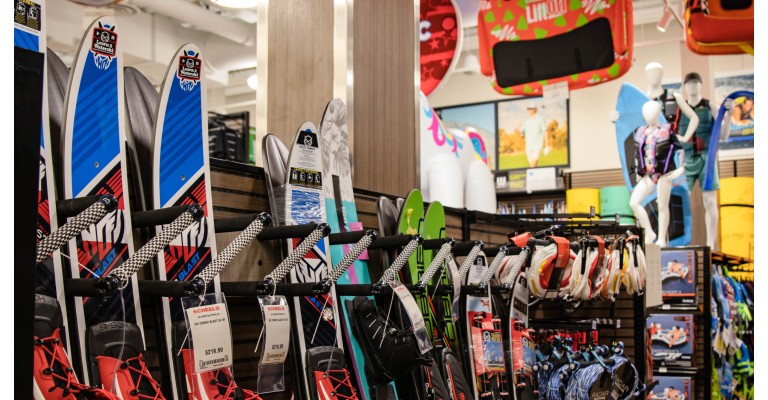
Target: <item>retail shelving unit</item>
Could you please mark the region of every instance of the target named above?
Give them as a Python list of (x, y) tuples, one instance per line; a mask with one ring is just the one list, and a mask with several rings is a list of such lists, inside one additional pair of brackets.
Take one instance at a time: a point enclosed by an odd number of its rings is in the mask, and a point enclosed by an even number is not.
[(712, 254), (709, 247), (703, 246), (695, 246), (693, 247), (674, 247), (662, 248), (662, 252), (666, 250), (694, 250), (696, 254), (696, 305), (663, 305), (656, 308), (645, 310), (645, 318), (650, 314), (675, 314), (682, 313), (694, 315), (695, 333), (696, 337), (693, 344), (694, 358), (694, 367), (669, 367), (657, 365), (652, 365), (653, 375), (658, 376), (686, 376), (694, 379), (694, 398), (698, 400), (711, 400), (710, 386), (711, 382), (709, 377), (712, 363), (712, 341), (710, 330), (712, 320), (711, 311), (711, 276)]

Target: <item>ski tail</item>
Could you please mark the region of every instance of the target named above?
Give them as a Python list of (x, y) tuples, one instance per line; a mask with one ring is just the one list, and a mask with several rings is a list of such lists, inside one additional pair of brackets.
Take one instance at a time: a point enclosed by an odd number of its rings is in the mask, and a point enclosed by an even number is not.
[(350, 374), (345, 365), (345, 357), (343, 351), (336, 347), (324, 346), (308, 349), (306, 352), (307, 375), (310, 379), (311, 398), (323, 400), (357, 400), (358, 398), (356, 391), (353, 386)]

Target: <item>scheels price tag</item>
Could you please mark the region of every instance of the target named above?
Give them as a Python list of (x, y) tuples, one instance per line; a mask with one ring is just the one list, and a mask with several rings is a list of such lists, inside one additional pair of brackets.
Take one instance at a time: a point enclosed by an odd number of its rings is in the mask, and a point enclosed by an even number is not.
[[(288, 305), (284, 296), (268, 296), (258, 298), (261, 305), (264, 330), (263, 349), (260, 360), (260, 365), (281, 364), (284, 362), (288, 354), (290, 339), (291, 319)], [(255, 352), (259, 350), (258, 347)]]
[(188, 326), (193, 343), (194, 368), (197, 373), (225, 368), (232, 366), (232, 338), (227, 308), (225, 303), (216, 303), (194, 307), (186, 308)]
[(390, 281), (389, 284), (400, 300), (410, 320), (421, 354), (424, 354), (433, 348), (426, 329), (426, 325), (418, 305), (410, 292), (405, 286), (395, 281)]
[(287, 299), (283, 296), (265, 296), (257, 298), (261, 306), (263, 326), (262, 337), (260, 336), (261, 348), (258, 343), (255, 352), (262, 351), (258, 367), (257, 391), (262, 394), (285, 391), (284, 368), (284, 362), (288, 354), (290, 341), (291, 319)]

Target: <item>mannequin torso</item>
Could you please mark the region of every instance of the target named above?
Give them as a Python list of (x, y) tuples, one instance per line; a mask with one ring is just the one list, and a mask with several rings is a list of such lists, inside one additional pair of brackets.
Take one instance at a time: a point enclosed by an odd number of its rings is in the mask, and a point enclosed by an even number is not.
[(636, 166), (638, 175), (643, 176), (649, 176), (654, 182), (658, 182), (659, 178), (675, 168), (674, 155), (680, 146), (668, 123), (660, 125), (639, 127), (635, 134), (635, 143), (638, 148), (637, 153)]

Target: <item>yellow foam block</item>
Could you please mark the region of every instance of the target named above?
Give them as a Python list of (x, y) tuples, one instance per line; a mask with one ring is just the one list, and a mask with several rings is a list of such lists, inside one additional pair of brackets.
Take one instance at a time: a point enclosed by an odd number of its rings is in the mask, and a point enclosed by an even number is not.
[(720, 219), (721, 239), (720, 248), (723, 253), (731, 255), (739, 256), (750, 259), (754, 258), (754, 209), (749, 207), (729, 206), (720, 208)]
[(595, 207), (595, 214), (597, 217), (600, 213), (600, 191), (596, 188), (579, 188), (577, 189), (570, 189), (566, 191), (566, 204), (568, 213), (589, 213), (591, 205)]
[(754, 205), (754, 177), (733, 177), (731, 178), (724, 178), (720, 180), (720, 205), (722, 206), (731, 204)]

